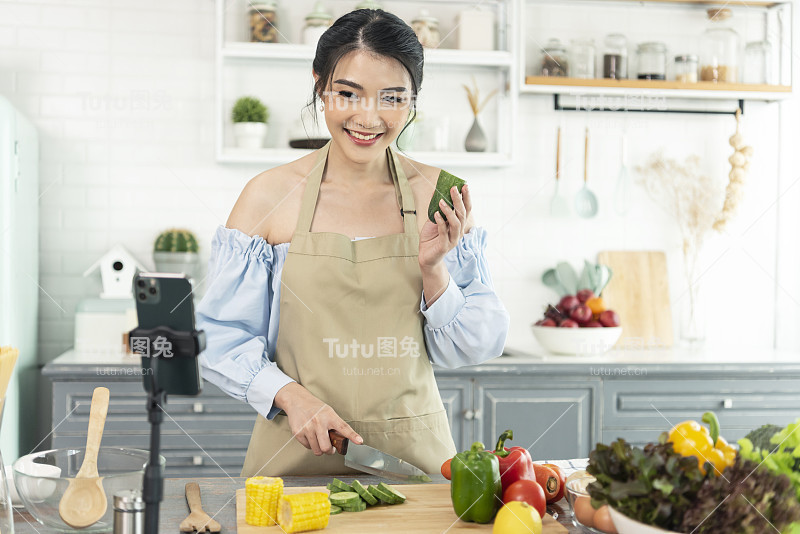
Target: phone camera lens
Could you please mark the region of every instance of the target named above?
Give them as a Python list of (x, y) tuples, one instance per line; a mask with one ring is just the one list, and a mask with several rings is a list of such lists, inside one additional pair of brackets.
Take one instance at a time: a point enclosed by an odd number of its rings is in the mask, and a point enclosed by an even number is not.
[(140, 292), (139, 295), (139, 299), (141, 300), (145, 300), (146, 298), (146, 294), (144, 292)]
[(138, 287), (142, 288), (145, 287), (146, 284), (145, 284), (144, 280), (140, 279), (137, 282)]
[(149, 294), (155, 295), (157, 290), (156, 289), (157, 288), (153, 287), (149, 288)]

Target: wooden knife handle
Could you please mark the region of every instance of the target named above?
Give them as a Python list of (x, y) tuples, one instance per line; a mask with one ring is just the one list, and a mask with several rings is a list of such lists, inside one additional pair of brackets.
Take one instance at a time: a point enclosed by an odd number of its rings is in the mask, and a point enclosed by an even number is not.
[(338, 453), (342, 455), (346, 455), (349, 443), (349, 439), (344, 436), (335, 430), (329, 430), (329, 436), (332, 444)]

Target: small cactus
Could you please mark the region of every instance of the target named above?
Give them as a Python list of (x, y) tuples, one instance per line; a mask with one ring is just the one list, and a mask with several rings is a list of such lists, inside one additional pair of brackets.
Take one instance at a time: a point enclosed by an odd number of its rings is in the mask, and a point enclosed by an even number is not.
[(198, 252), (198, 243), (193, 233), (185, 229), (178, 229), (174, 228), (165, 231), (160, 234), (155, 243), (154, 252)]

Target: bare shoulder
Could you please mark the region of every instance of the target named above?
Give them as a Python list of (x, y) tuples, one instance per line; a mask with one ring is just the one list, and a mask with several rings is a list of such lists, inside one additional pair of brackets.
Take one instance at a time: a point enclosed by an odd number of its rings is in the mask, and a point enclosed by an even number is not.
[(276, 230), (276, 222), (281, 221), (283, 212), (292, 208), (299, 200), (307, 173), (313, 161), (313, 153), (292, 162), (261, 172), (247, 182), (232, 209), (226, 224), (228, 228), (237, 229), (251, 236), (258, 234), (274, 244), (270, 237)]
[[(419, 214), (423, 214), (427, 214), (427, 208), (433, 196), (441, 169), (438, 167), (425, 164), (399, 154), (399, 156), (402, 166), (414, 194), (416, 206)], [(474, 224), (474, 216), (470, 212), (465, 230), (466, 233)], [(424, 215), (424, 221), (428, 216)]]

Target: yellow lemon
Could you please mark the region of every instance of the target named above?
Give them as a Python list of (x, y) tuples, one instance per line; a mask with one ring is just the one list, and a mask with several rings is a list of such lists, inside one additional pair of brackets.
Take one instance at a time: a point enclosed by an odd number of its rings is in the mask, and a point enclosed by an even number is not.
[(495, 520), (493, 530), (493, 534), (542, 534), (542, 520), (539, 514), (535, 508), (524, 502), (518, 501), (512, 501), (502, 507), (497, 514)]

